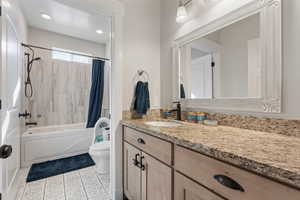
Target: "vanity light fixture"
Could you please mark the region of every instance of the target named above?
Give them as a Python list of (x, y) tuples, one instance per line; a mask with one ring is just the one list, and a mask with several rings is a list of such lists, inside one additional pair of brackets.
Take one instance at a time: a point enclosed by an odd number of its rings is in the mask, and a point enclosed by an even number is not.
[(100, 30), (96, 30), (96, 33), (99, 34), (103, 34), (103, 31), (99, 29)]
[(45, 13), (41, 13), (41, 17), (47, 20), (51, 20), (52, 19), (51, 16)]
[(192, 2), (192, 0), (188, 0), (185, 2), (182, 0), (180, 0), (179, 3), (179, 5), (177, 9), (177, 14), (176, 21), (177, 23), (181, 23), (186, 19), (188, 15), (187, 14), (186, 5), (187, 5)]

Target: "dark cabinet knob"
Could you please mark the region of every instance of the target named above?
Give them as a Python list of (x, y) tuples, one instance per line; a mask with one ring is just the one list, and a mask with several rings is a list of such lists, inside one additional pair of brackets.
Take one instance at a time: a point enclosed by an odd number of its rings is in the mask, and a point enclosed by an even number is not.
[(214, 178), (219, 183), (226, 187), (231, 188), (229, 189), (237, 190), (243, 192), (245, 192), (244, 188), (237, 182), (229, 177), (228, 177), (224, 175), (215, 175)]
[(146, 144), (146, 143), (142, 138), (138, 138), (137, 141), (138, 143), (142, 144)]
[(4, 145), (0, 147), (0, 157), (1, 159), (5, 159), (11, 156), (12, 152), (12, 146), (10, 145)]

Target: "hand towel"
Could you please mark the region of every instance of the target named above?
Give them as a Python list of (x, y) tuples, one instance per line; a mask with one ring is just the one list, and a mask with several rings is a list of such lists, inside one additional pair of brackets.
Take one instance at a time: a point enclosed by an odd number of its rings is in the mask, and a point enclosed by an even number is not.
[(137, 82), (135, 91), (134, 104), (133, 109), (136, 113), (141, 114), (143, 115), (147, 113), (147, 111), (150, 107), (150, 97), (149, 93), (148, 82), (144, 82), (140, 81), (138, 82)]

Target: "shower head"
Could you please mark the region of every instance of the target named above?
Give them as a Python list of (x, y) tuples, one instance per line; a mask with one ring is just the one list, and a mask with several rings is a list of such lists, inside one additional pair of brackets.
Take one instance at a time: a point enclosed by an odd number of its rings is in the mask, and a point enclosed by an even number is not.
[(33, 61), (41, 60), (41, 58), (39, 57), (35, 58), (34, 57)]
[(42, 59), (39, 57), (35, 58), (34, 58), (29, 62), (29, 66), (33, 64), (34, 61), (37, 61)]

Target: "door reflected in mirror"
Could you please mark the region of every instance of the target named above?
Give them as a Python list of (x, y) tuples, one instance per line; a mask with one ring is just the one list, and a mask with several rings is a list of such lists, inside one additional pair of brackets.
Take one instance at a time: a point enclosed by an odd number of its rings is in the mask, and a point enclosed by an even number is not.
[(180, 86), (181, 98), (194, 99), (231, 98), (261, 98), (262, 94), (262, 68), (260, 18), (260, 14), (255, 14), (209, 34), (199, 39), (193, 41), (185, 45), (180, 47)]

